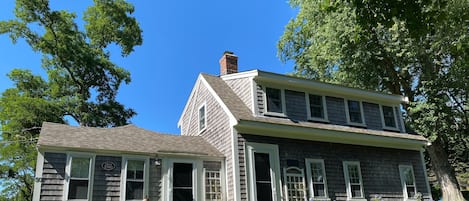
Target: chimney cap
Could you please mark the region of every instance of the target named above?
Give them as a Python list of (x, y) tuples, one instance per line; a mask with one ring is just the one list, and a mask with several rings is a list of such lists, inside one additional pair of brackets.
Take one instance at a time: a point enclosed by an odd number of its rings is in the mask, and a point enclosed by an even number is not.
[(234, 55), (234, 52), (226, 50), (227, 51), (224, 51), (223, 55), (230, 54), (230, 55)]

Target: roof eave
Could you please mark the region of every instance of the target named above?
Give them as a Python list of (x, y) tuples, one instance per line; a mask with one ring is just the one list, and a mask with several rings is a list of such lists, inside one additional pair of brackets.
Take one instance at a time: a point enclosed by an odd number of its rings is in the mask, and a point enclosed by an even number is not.
[(366, 90), (358, 89), (339, 85), (300, 78), (268, 72), (262, 71), (258, 71), (258, 75), (254, 79), (261, 82), (277, 84), (283, 86), (288, 86), (296, 88), (309, 89), (326, 93), (331, 94), (336, 94), (349, 97), (353, 97), (364, 98), (375, 101), (395, 104), (408, 102), (408, 98), (400, 95), (388, 94)]
[(326, 129), (305, 127), (262, 122), (246, 120), (241, 120), (235, 127), (239, 133), (250, 134), (273, 137), (296, 139), (327, 142), (357, 145), (379, 147), (412, 150), (420, 150), (428, 145), (428, 141), (423, 136), (421, 140), (402, 137), (403, 138), (397, 137), (385, 136), (362, 133), (346, 132)]

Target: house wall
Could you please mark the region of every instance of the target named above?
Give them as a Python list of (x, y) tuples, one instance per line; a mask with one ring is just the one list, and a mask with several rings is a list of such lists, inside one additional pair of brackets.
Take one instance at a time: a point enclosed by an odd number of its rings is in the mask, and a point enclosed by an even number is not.
[[(209, 91), (209, 89), (202, 83), (196, 87), (197, 92), (192, 97), (188, 104), (189, 107), (182, 119), (181, 123), (182, 125), (182, 129), (185, 129), (184, 135), (200, 135), (209, 143), (221, 152), (225, 158), (227, 189), (227, 197), (229, 201), (234, 199), (233, 171), (232, 150), (232, 132), (228, 116), (221, 106)], [(206, 129), (199, 133), (198, 122), (198, 109), (202, 104), (206, 104)]]
[[(420, 152), (416, 151), (394, 149), (330, 143), (299, 140), (267, 137), (245, 134), (238, 135), (239, 151), (239, 163), (241, 167), (245, 167), (245, 142), (252, 142), (278, 144), (281, 172), (287, 165), (287, 160), (294, 160), (298, 161), (299, 167), (305, 169), (305, 158), (324, 159), (326, 175), (329, 197), (333, 200), (346, 200), (347, 196), (342, 161), (359, 161), (361, 169), (365, 197), (369, 200), (375, 195), (380, 195), (384, 200), (391, 201), (399, 201), (403, 200), (403, 195), (398, 166), (401, 164), (408, 165), (412, 165), (415, 176), (417, 191), (422, 193), (428, 201), (429, 192), (427, 192), (425, 176), (423, 167), (421, 163)], [(246, 170), (243, 168), (240, 171), (240, 178), (242, 200), (247, 200), (246, 192)], [(285, 176), (281, 175), (282, 181)]]
[(41, 192), (40, 201), (47, 201), (62, 200), (63, 194), (63, 187), (65, 175), (66, 160), (67, 158), (66, 154), (60, 153), (54, 153), (46, 152), (44, 155), (44, 160), (42, 180), (41, 188)]
[[(96, 155), (95, 160), (93, 184), (93, 200), (120, 201), (120, 191), (121, 173), (122, 157), (118, 156)], [(63, 194), (66, 162), (67, 158), (67, 154), (63, 153), (45, 152), (44, 155), (43, 174), (42, 179), (40, 201), (49, 201), (62, 200)], [(155, 159), (150, 159), (149, 178), (149, 196), (150, 200), (160, 200), (160, 195), (162, 184), (161, 166), (154, 166)], [(108, 171), (102, 169), (101, 164), (106, 161), (111, 161), (116, 165), (115, 169)]]
[[(308, 121), (307, 112), (307, 108), (305, 96), (305, 92), (289, 89), (284, 89), (286, 117), (290, 119), (301, 121)], [(329, 123), (331, 124), (348, 126), (347, 118), (344, 98), (329, 96), (326, 95), (326, 107)], [(379, 104), (365, 101), (362, 101), (363, 110), (366, 126), (366, 128), (376, 130), (383, 130), (383, 126), (380, 108)], [(264, 89), (261, 85), (257, 85), (257, 98), (256, 105), (259, 115), (264, 115), (265, 111)], [(399, 132), (404, 132), (403, 126), (401, 123), (399, 109), (394, 106), (395, 113), (397, 116), (397, 124)], [(270, 117), (273, 118), (280, 118), (278, 117)]]
[(252, 91), (253, 89), (251, 85), (252, 81), (251, 77), (246, 77), (248, 78), (243, 78), (235, 79), (225, 80), (225, 83), (234, 91), (236, 95), (240, 97), (240, 98), (247, 107), (252, 110), (252, 97)]

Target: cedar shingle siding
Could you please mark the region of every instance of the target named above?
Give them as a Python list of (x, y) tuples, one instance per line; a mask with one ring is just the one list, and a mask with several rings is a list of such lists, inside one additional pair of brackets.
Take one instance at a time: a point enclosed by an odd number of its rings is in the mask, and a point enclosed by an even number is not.
[[(93, 195), (93, 200), (109, 200), (114, 201), (114, 200), (118, 201), (120, 196), (121, 169), (122, 159), (121, 157), (105, 156), (96, 156), (95, 163), (94, 172)], [(116, 166), (114, 170), (108, 171), (102, 169), (101, 164), (107, 161), (112, 161)]]
[(63, 194), (63, 187), (65, 175), (66, 159), (66, 154), (60, 153), (54, 153), (46, 152), (44, 155), (44, 160), (42, 180), (41, 191), (41, 195), (40, 201), (49, 201), (62, 200)]
[[(347, 197), (342, 162), (345, 161), (359, 161), (362, 175), (365, 197), (369, 200), (375, 195), (379, 195), (388, 201), (403, 201), (403, 195), (398, 166), (403, 164), (406, 165), (412, 165), (415, 175), (417, 190), (428, 198), (428, 194), (425, 181), (424, 170), (421, 163), (420, 152), (415, 151), (352, 145), (319, 142), (268, 137), (244, 134), (240, 134), (238, 139), (240, 146), (238, 146), (240, 155), (240, 166), (245, 166), (244, 157), (244, 146), (245, 142), (252, 142), (273, 144), (277, 144), (279, 149), (279, 153), (282, 183), (284, 183), (283, 168), (287, 167), (287, 160), (293, 160), (298, 162), (300, 168), (305, 170), (305, 158), (324, 159), (329, 197), (333, 200), (346, 200)], [(244, 175), (241, 179), (242, 190), (241, 194), (246, 195), (246, 178)], [(243, 200), (247, 200), (245, 196), (242, 196)]]

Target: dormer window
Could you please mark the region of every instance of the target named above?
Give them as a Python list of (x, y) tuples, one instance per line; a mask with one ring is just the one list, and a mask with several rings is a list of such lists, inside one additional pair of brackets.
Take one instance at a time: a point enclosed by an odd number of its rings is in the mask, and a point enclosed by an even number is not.
[(363, 112), (362, 105), (360, 101), (352, 100), (346, 100), (346, 107), (348, 111), (347, 116), (348, 114), (348, 123), (352, 125), (365, 126)]
[(317, 95), (311, 94), (307, 94), (307, 98), (308, 112), (308, 117), (310, 120), (317, 121), (328, 121), (327, 118), (327, 114), (325, 98), (324, 96)]
[(279, 89), (266, 87), (265, 89), (266, 99), (266, 112), (270, 114), (284, 114), (284, 105), (283, 90)]
[(382, 115), (383, 121), (384, 129), (390, 129), (394, 130), (397, 129), (396, 118), (395, 111), (394, 113), (394, 108), (389, 106), (381, 106)]
[(206, 108), (205, 104), (204, 104), (200, 106), (198, 110), (198, 118), (199, 132), (203, 132), (201, 131), (205, 130), (206, 126)]

